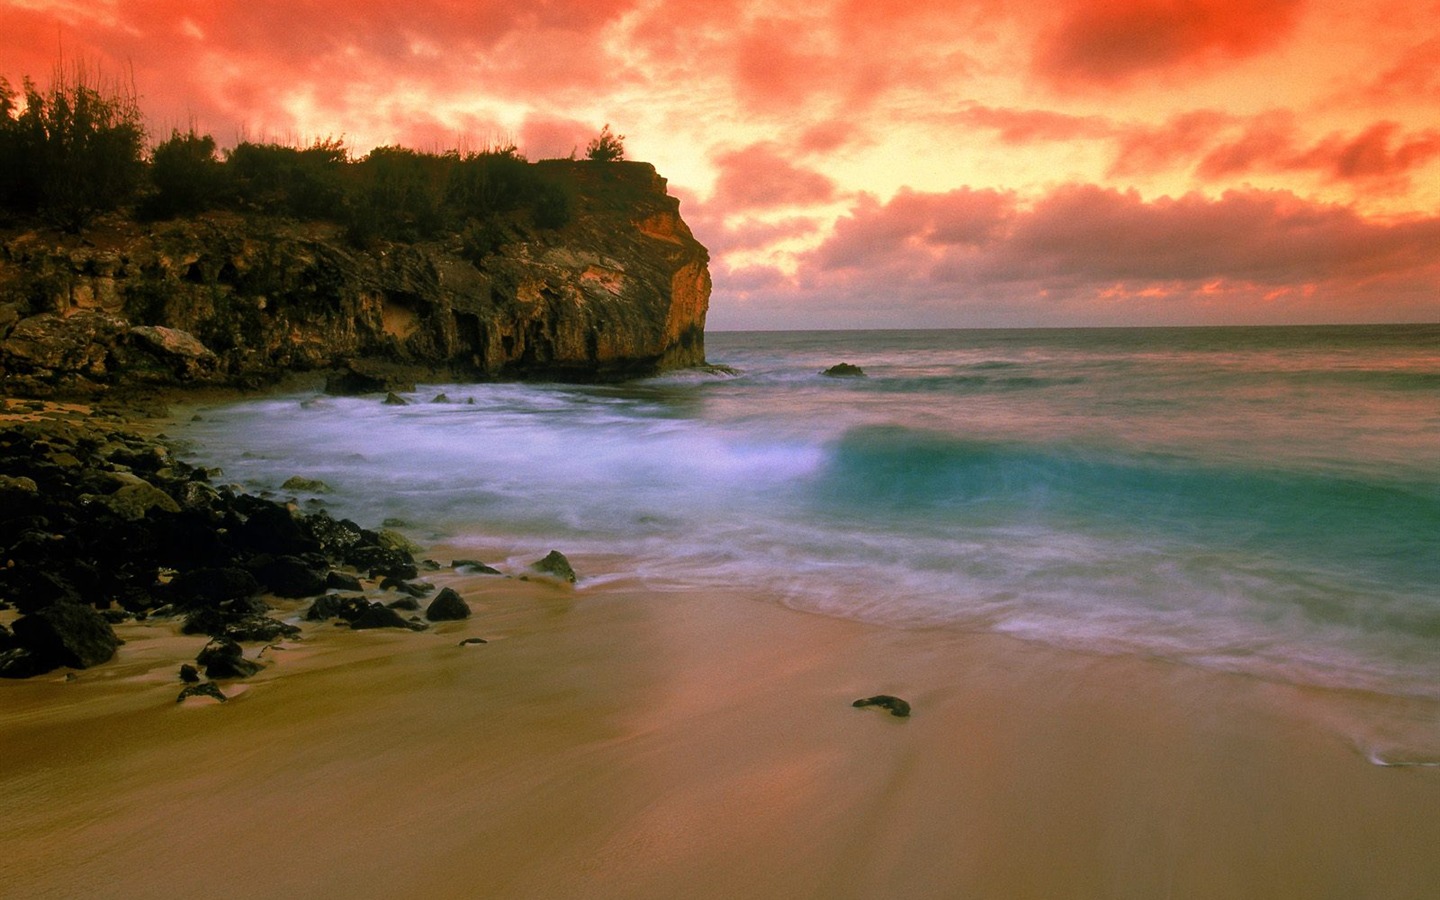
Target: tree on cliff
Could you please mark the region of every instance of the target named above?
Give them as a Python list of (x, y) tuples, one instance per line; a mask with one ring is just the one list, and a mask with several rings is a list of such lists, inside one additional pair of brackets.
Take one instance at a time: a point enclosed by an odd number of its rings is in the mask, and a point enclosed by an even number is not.
[(79, 231), (98, 213), (114, 209), (132, 200), (145, 175), (142, 154), (145, 133), (135, 93), (120, 83), (104, 87), (78, 65), (68, 74), (58, 67), (50, 87), (43, 91), (27, 78), (23, 83), (24, 109), (16, 114), (15, 94), (7, 82), (0, 86), (0, 168), (6, 172), (0, 191), (0, 199), (10, 210), (40, 213), (68, 230)]
[(613, 134), (607, 122), (598, 136), (587, 143), (586, 156), (588, 160), (606, 162), (623, 160), (625, 152), (623, 142), (626, 136)]

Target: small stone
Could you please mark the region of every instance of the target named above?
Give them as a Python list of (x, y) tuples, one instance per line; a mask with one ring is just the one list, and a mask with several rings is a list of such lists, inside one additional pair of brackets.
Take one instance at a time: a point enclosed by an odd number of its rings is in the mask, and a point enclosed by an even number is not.
[(890, 695), (877, 695), (868, 698), (858, 699), (852, 703), (852, 707), (861, 708), (871, 706), (876, 706), (889, 711), (893, 716), (903, 718), (911, 715), (911, 706), (906, 700)]
[(452, 561), (451, 568), (458, 570), (464, 570), (475, 573), (497, 575), (503, 574), (498, 570), (478, 560), (460, 559)]
[(194, 684), (199, 682), (200, 678), (198, 669), (192, 664), (187, 663), (181, 665), (179, 672), (180, 681), (190, 684)]
[(824, 370), (821, 374), (830, 377), (866, 377), (866, 374), (861, 367), (851, 364), (842, 362)]
[(489, 643), (485, 638), (474, 637), (464, 639), (459, 642), (459, 646), (476, 645)]
[(448, 403), (452, 402), (446, 393), (439, 393), (430, 401), (433, 403)]
[(177, 698), (177, 704), (191, 697), (209, 697), (217, 700), (222, 703), (228, 699), (214, 682), (206, 682), (187, 685), (180, 693)]
[(399, 406), (408, 405), (408, 401), (402, 398), (393, 392), (388, 392), (383, 402), (386, 405), (394, 405)]
[(418, 611), (420, 608), (420, 602), (414, 597), (410, 596), (406, 596), (386, 604), (387, 608), (395, 610), (410, 611)]

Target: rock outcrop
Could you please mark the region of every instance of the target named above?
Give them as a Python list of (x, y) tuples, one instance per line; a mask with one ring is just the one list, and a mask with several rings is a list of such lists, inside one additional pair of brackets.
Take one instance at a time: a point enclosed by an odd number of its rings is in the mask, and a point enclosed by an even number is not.
[(539, 229), (517, 219), (504, 225), (504, 238), (483, 254), (456, 233), (434, 241), (354, 247), (338, 225), (226, 212), (150, 224), (119, 218), (101, 221), (82, 238), (41, 231), (0, 233), (0, 372), (9, 395), (94, 392), (125, 383), (262, 383), (286, 372), (333, 369), (370, 362), (462, 378), (549, 377), (575, 381), (620, 378), (704, 363), (704, 325), (710, 289), (707, 251), (693, 238), (663, 180), (649, 164), (555, 160), (536, 163), (568, 188), (573, 201), (571, 220), (559, 229)]

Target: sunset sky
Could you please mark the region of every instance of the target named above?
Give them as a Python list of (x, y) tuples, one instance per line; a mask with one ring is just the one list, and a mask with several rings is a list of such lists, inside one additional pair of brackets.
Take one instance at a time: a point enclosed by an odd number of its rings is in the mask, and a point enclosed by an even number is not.
[(227, 147), (242, 139), (301, 140), (340, 135), (356, 155), (386, 142), (436, 150), (514, 141), (530, 159), (569, 155), (609, 122), (632, 158), (653, 162), (682, 201), (682, 214), (713, 254), (712, 328), (1068, 325), (1440, 321), (1440, 0), (973, 0), (803, 0), (216, 0), (212, 2), (0, 0), (0, 75), (47, 80), (59, 56), (133, 79), (155, 138), (192, 123)]

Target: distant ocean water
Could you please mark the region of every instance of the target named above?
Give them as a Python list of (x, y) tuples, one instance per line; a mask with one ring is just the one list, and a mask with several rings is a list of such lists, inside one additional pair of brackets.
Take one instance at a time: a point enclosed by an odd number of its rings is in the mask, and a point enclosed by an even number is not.
[[(371, 525), (399, 516), (432, 537), (463, 543), (468, 535), (506, 536), (520, 552), (621, 553), (649, 582), (671, 588), (738, 585), (797, 608), (880, 623), (991, 631), (1078, 649), (1141, 654), (1294, 682), (1440, 700), (1440, 326), (718, 333), (707, 335), (708, 356), (739, 374), (684, 372), (618, 386), (504, 384), (424, 386), (401, 408), (365, 398), (288, 395), (217, 407), (183, 428), (196, 461), (223, 466), (227, 479), (274, 492), (293, 474), (322, 479), (336, 490), (323, 498), (332, 512)], [(826, 378), (819, 371), (842, 360), (863, 367), (865, 378)]]

